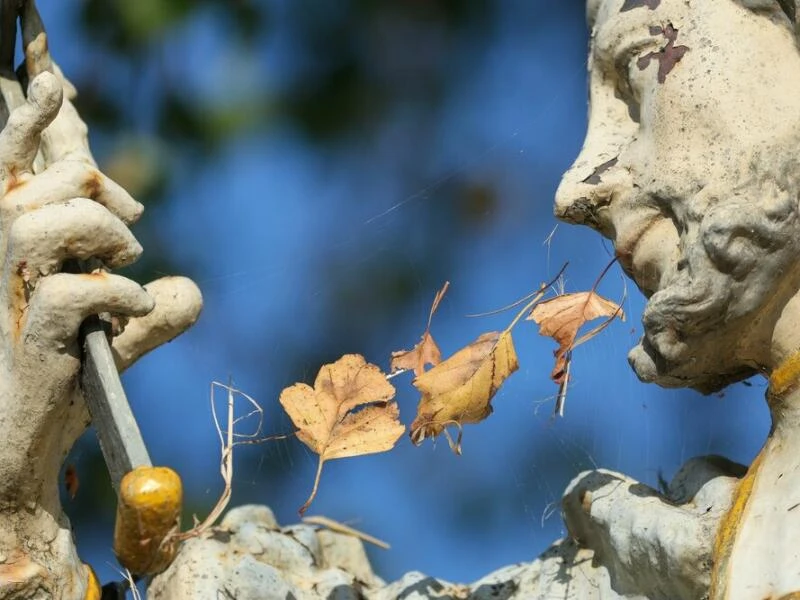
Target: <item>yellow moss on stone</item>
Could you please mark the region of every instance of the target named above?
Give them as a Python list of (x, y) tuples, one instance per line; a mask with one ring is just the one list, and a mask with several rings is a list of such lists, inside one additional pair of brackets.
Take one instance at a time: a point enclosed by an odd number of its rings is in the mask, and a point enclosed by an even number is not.
[(795, 352), (772, 371), (769, 378), (769, 395), (773, 397), (779, 397), (797, 388), (800, 383), (800, 352)]
[(722, 518), (717, 533), (714, 546), (710, 598), (714, 600), (725, 598), (726, 584), (729, 578), (727, 571), (728, 562), (733, 550), (738, 532), (752, 492), (764, 452), (763, 447), (740, 482), (734, 495), (734, 500), (730, 510)]

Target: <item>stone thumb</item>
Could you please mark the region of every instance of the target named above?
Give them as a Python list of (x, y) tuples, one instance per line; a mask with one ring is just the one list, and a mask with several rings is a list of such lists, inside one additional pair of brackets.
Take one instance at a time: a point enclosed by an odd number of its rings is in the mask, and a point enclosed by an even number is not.
[(117, 367), (121, 373), (144, 354), (178, 336), (196, 322), (203, 305), (202, 296), (196, 284), (188, 278), (173, 276), (159, 279), (144, 286), (155, 302), (155, 308), (145, 316), (131, 319), (122, 333), (113, 340), (112, 349)]

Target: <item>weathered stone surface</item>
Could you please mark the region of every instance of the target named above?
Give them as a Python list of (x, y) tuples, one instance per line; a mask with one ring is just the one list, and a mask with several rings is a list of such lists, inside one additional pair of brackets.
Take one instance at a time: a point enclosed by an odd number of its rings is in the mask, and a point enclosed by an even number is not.
[[(384, 583), (373, 574), (361, 542), (356, 538), (302, 524), (280, 528), (268, 507), (249, 505), (230, 510), (220, 525), (201, 537), (192, 539), (183, 545), (176, 560), (167, 571), (155, 578), (148, 591), (148, 597), (153, 599), (216, 598), (230, 590), (237, 590), (235, 597), (242, 600), (268, 598), (287, 598), (290, 592), (294, 598), (360, 598), (367, 590), (382, 587)], [(269, 582), (270, 588), (262, 587), (253, 577)]]
[[(274, 589), (291, 591), (297, 599), (367, 598), (371, 600), (416, 599), (514, 599), (613, 600), (617, 599), (656, 600), (697, 599), (707, 596), (714, 534), (722, 515), (729, 509), (735, 486), (744, 468), (717, 456), (690, 460), (670, 484), (667, 497), (618, 473), (603, 470), (582, 473), (569, 485), (563, 501), (563, 511), (571, 538), (556, 542), (534, 562), (505, 567), (468, 585), (451, 583), (414, 571), (387, 585), (372, 572), (360, 539), (299, 524), (278, 530), (266, 507), (251, 506), (233, 510), (221, 525), (203, 539), (194, 539), (182, 547), (174, 564), (164, 573), (156, 577), (149, 591), (149, 598), (182, 600), (234, 588), (245, 594), (251, 572), (240, 567), (244, 556), (269, 566), (280, 580)], [(198, 578), (197, 573), (220, 573), (213, 578)], [(273, 596), (241, 595), (242, 600)], [(262, 514), (269, 514), (265, 525), (258, 522)]]
[(707, 393), (772, 366), (771, 338), (776, 319), (799, 285), (800, 214), (796, 192), (800, 184), (797, 156), (800, 143), (800, 60), (793, 27), (776, 1), (759, 2), (661, 0), (655, 3), (633, 3), (623, 10), (624, 0), (592, 1), (593, 31), (589, 62), (591, 103), (589, 130), (581, 153), (562, 180), (555, 200), (557, 217), (591, 226), (613, 241), (620, 264), (649, 298), (643, 318), (645, 336), (628, 357), (641, 379), (673, 387), (693, 387)]

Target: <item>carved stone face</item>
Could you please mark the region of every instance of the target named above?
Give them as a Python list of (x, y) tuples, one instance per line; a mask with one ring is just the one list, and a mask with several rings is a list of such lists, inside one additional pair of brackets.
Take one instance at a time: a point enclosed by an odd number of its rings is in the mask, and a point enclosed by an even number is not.
[(771, 332), (781, 310), (800, 285), (800, 217), (797, 212), (800, 183), (800, 58), (792, 27), (775, 0), (749, 0), (749, 8), (733, 0), (590, 0), (588, 12), (594, 27), (589, 61), (591, 105), (589, 127), (581, 154), (563, 178), (556, 197), (555, 215), (567, 221), (589, 225), (613, 241), (618, 261), (649, 299), (643, 318), (645, 336), (628, 358), (640, 378), (663, 385), (713, 391), (768, 366)]

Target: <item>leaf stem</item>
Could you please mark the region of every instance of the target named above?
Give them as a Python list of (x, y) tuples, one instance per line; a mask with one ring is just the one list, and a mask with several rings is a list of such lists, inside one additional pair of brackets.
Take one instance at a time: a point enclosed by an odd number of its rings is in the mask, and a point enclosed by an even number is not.
[(509, 310), (535, 297), (540, 298), (540, 294), (558, 280), (566, 269), (569, 263), (566, 261), (554, 278), (549, 282), (540, 286), (540, 288), (533, 292), (506, 306), (491, 311), (466, 315), (467, 318), (473, 318), (489, 316)]
[[(548, 288), (555, 284), (562, 275), (569, 263), (565, 263), (553, 279), (546, 283), (542, 284), (538, 290), (525, 298), (532, 298), (518, 313), (512, 321), (503, 332), (510, 332), (517, 323), (521, 320), (523, 316), (539, 302), (546, 292)], [(511, 306), (519, 304), (518, 302)]]
[(432, 318), (445, 294), (449, 287), (450, 282), (446, 280), (443, 286), (436, 294), (430, 310), (426, 328), (426, 332), (430, 331), (431, 324), (432, 322)]
[(592, 287), (591, 291), (594, 292), (601, 281), (610, 269), (618, 260), (616, 255), (604, 268), (594, 283)]
[[(622, 310), (622, 304), (625, 301), (626, 293), (623, 293), (623, 297), (620, 303), (618, 303), (616, 311), (601, 324), (571, 343), (569, 347), (570, 352), (576, 347), (595, 336), (613, 321), (619, 315)], [(591, 300), (592, 296), (596, 295), (596, 289), (600, 282), (607, 273), (613, 264), (617, 262), (617, 257), (614, 257), (606, 266), (595, 281), (589, 293), (583, 306), (584, 311)]]
[(323, 457), (320, 455), (317, 469), (314, 481), (312, 490), (308, 498), (302, 507), (298, 511), (300, 516), (302, 517), (313, 501), (317, 493), (319, 481), (320, 481), (322, 468), (324, 461)]

